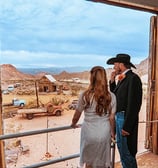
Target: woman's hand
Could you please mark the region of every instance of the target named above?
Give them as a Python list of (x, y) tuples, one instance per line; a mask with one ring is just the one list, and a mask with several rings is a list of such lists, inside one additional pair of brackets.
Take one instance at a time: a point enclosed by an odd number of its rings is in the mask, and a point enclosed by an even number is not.
[(73, 128), (80, 128), (82, 126), (79, 124), (77, 125), (72, 123), (70, 126)]
[(111, 131), (111, 138), (115, 140), (115, 134), (116, 136), (115, 132)]
[(72, 123), (70, 126), (73, 128), (77, 128), (77, 125)]

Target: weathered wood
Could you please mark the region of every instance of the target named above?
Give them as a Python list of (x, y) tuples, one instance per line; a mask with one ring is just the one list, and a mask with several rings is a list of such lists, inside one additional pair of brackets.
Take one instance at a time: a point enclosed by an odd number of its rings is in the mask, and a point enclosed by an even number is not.
[[(155, 82), (155, 88), (154, 107), (153, 116), (153, 120), (158, 120), (158, 68), (156, 68), (156, 67), (158, 64), (158, 16), (156, 17), (155, 15), (154, 20), (154, 36), (155, 34), (154, 39), (154, 43), (153, 50), (156, 52), (154, 52), (156, 60), (155, 58), (155, 79), (156, 79)], [(153, 153), (158, 154), (158, 122), (154, 122), (156, 123), (153, 123), (152, 132), (152, 145), (153, 143), (152, 149)]]
[(19, 114), (23, 114), (36, 113), (44, 113), (45, 112), (46, 113), (47, 112), (47, 108), (34, 108), (30, 109), (21, 109), (17, 110), (18, 115)]
[[(148, 93), (149, 97), (147, 97), (147, 102), (146, 111), (147, 111), (146, 115), (146, 119), (147, 121), (151, 121), (153, 119), (152, 114), (154, 101), (155, 85), (155, 64), (154, 60), (156, 59), (155, 56), (153, 48), (154, 42), (154, 17), (151, 17), (150, 28), (150, 45), (149, 49), (150, 49), (149, 53), (148, 72)], [(147, 149), (151, 149), (152, 148), (151, 143), (152, 128), (152, 124), (150, 122), (146, 124), (146, 135), (145, 146)]]
[(99, 2), (111, 5), (123, 7), (137, 10), (145, 11), (154, 13), (158, 13), (158, 0), (147, 0), (149, 1), (145, 0), (86, 0), (88, 1)]
[[(158, 20), (156, 16), (152, 16), (154, 17), (151, 17), (150, 34), (150, 43), (149, 62), (148, 83), (148, 94), (149, 96), (147, 100), (147, 121), (148, 121), (158, 120), (158, 69), (156, 68), (158, 64)], [(158, 123), (156, 122), (151, 123), (149, 122), (146, 126), (146, 142), (145, 147), (149, 149), (154, 153), (157, 154), (158, 152)]]
[(46, 76), (44, 76), (40, 79), (39, 80), (38, 82), (39, 92), (52, 92), (56, 91), (57, 87), (57, 84), (56, 86), (55, 81), (53, 81), (49, 80)]
[(39, 107), (39, 99), (37, 86), (37, 81), (35, 81), (35, 87), (36, 95), (37, 107)]
[[(3, 140), (0, 140), (0, 168), (5, 168), (6, 167), (5, 164), (5, 157), (4, 159), (5, 155), (4, 150), (4, 145)], [(2, 122), (3, 124), (2, 119), (2, 97), (1, 84), (0, 86), (0, 135), (4, 134), (3, 133), (3, 127)], [(1, 67), (0, 69), (0, 82), (1, 80)]]

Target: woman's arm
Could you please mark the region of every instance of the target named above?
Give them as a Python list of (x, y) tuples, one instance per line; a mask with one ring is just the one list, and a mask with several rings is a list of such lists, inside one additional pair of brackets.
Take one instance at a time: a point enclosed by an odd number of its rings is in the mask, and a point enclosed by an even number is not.
[(111, 136), (114, 140), (115, 138), (115, 113), (111, 113), (109, 118), (111, 127)]
[(81, 114), (81, 112), (80, 112), (77, 110), (76, 110), (73, 116), (71, 126), (72, 128), (76, 128), (77, 127), (76, 124), (80, 118)]

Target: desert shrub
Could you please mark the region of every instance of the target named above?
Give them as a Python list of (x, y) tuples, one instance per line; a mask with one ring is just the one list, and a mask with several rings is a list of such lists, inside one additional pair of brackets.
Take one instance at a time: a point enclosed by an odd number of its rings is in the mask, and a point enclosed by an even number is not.
[[(34, 100), (34, 99), (30, 101), (29, 101), (25, 107), (23, 108), (36, 108), (38, 106), (37, 101), (38, 100)], [(44, 105), (44, 104), (40, 99), (38, 102), (40, 107), (43, 107)]]
[(78, 91), (76, 90), (72, 90), (72, 96), (77, 96), (78, 95)]
[(77, 85), (72, 85), (71, 88), (72, 92), (72, 96), (78, 96), (78, 95), (80, 91), (81, 90), (86, 88), (81, 87), (83, 86)]
[(52, 103), (54, 105), (59, 105), (64, 104), (65, 101), (63, 99), (55, 97), (52, 98), (50, 103)]

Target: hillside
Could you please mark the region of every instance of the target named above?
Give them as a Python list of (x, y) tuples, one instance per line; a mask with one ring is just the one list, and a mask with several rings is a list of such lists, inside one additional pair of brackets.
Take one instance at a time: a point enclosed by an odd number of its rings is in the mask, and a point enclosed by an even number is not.
[(137, 69), (136, 72), (141, 76), (146, 75), (144, 74), (148, 74), (148, 58), (146, 58), (146, 59), (140, 62), (140, 64), (136, 65)]
[[(18, 70), (17, 68), (10, 64), (5, 64), (1, 65), (1, 79), (2, 81), (19, 80), (38, 79), (44, 75), (49, 73), (48, 72), (40, 72), (35, 75), (28, 74), (24, 73), (23, 72)], [(88, 80), (89, 78), (89, 71), (78, 72), (70, 73), (63, 70), (61, 73), (57, 74), (52, 74), (50, 73), (52, 75), (58, 80), (63, 79), (80, 78), (81, 79)], [(141, 64), (136, 65), (137, 69), (135, 70), (134, 68), (133, 71), (134, 71), (141, 76), (142, 76), (148, 73), (148, 58), (147, 58), (140, 63)], [(107, 73), (108, 78), (109, 76), (109, 75), (112, 70), (113, 69), (110, 68), (106, 69)]]
[(17, 68), (10, 64), (4, 64), (0, 66), (1, 70), (1, 80), (3, 81), (12, 80), (16, 80), (31, 79), (35, 77), (32, 75), (26, 74), (17, 70)]

